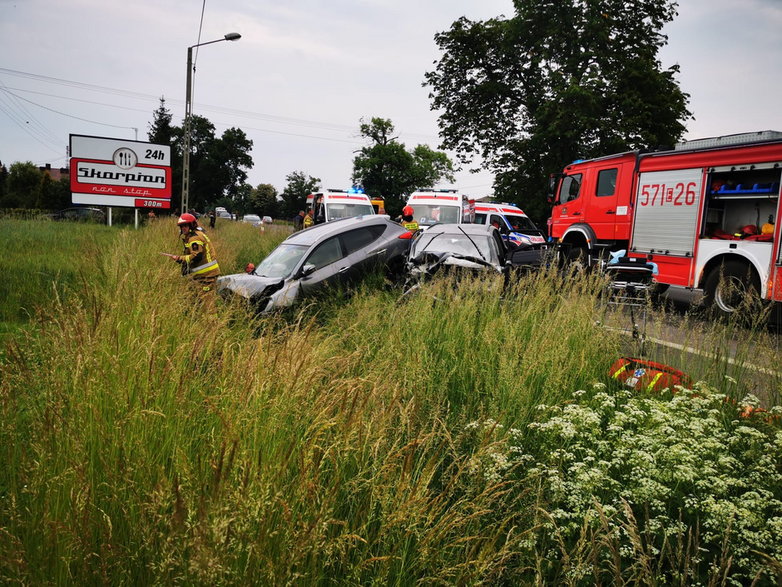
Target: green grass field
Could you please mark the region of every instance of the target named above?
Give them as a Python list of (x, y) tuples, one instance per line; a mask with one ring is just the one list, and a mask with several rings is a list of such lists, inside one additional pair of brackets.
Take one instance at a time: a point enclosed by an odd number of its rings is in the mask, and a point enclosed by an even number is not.
[[(617, 584), (776, 584), (782, 580), (782, 438), (779, 423), (779, 381), (769, 380), (767, 411), (743, 419), (739, 413), (755, 401), (719, 350), (736, 325), (713, 325), (701, 339), (712, 357), (688, 362), (686, 368), (699, 382), (693, 389), (649, 395), (624, 391), (605, 373), (627, 342), (596, 324), (600, 278), (542, 274), (523, 279), (502, 297), (500, 283), (491, 279), (462, 283), (439, 281), (411, 296), (370, 284), (330, 305), (322, 299), (286, 313), (253, 320), (233, 307), (199, 305), (172, 263), (157, 252), (178, 252), (177, 229), (164, 219), (141, 229), (2, 220), (3, 293), (0, 310), (3, 326), (0, 371), (0, 582), (7, 584)], [(227, 222), (211, 233), (224, 274), (263, 258), (285, 235)], [(739, 356), (777, 356), (764, 331), (746, 333)], [(683, 368), (683, 356), (672, 354), (665, 359)]]

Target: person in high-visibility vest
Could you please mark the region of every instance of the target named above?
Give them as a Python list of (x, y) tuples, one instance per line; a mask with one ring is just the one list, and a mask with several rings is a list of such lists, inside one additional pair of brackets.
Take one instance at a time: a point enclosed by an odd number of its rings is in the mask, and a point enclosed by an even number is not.
[(303, 220), (303, 228), (306, 229), (314, 225), (313, 211), (312, 208), (309, 208)]
[(402, 211), (402, 216), (401, 225), (408, 230), (412, 232), (418, 231), (419, 227), (418, 223), (414, 219), (414, 211), (412, 207), (406, 204)]
[(164, 254), (181, 265), (182, 275), (191, 277), (201, 293), (207, 293), (213, 291), (217, 278), (221, 274), (213, 245), (203, 229), (198, 226), (198, 222), (195, 216), (184, 212), (177, 221), (184, 249), (182, 255), (176, 255)]

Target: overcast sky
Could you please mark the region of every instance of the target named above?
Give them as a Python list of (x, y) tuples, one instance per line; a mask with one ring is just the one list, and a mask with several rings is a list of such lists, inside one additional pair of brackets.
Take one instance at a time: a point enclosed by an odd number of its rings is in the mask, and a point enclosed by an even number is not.
[[(282, 191), (286, 175), (297, 170), (321, 179), (324, 188), (349, 188), (354, 152), (363, 145), (358, 135), (359, 118), (377, 116), (393, 120), (400, 140), (410, 148), (420, 143), (438, 146), (436, 113), (429, 110), (428, 90), (420, 84), (439, 54), (432, 37), (462, 15), (478, 20), (513, 13), (511, 0), (286, 0), (206, 0), (200, 42), (218, 39), (228, 32), (240, 32), (242, 40), (202, 46), (197, 52), (193, 111), (213, 121), (219, 134), (232, 125), (243, 129), (254, 144), (252, 154), (255, 164), (248, 177), (251, 184), (270, 183)], [(160, 95), (180, 125), (184, 110), (187, 47), (197, 43), (203, 0), (0, 0), (0, 161), (7, 165), (19, 160), (64, 167), (69, 133), (144, 140)], [(666, 30), (670, 42), (661, 55), (663, 66), (681, 65), (680, 87), (691, 95), (688, 139), (767, 129), (782, 130), (782, 0), (680, 0), (679, 16)], [(473, 196), (491, 192), (491, 175), (458, 173), (456, 187)]]

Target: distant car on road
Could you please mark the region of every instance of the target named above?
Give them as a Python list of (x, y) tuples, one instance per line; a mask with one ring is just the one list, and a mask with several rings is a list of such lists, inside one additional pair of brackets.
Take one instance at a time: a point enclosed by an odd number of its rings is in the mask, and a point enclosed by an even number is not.
[(58, 212), (46, 215), (46, 218), (59, 221), (60, 220), (91, 222), (106, 222), (106, 216), (104, 211), (98, 208), (88, 207), (72, 207), (58, 211)]
[(227, 210), (223, 209), (222, 210), (218, 209), (216, 213), (218, 219), (219, 218), (228, 219), (232, 220), (233, 219), (233, 215), (229, 212)]
[(263, 224), (272, 224), (273, 222), (273, 221), (272, 217), (268, 216), (263, 216), (262, 221)]
[(242, 222), (249, 223), (255, 226), (259, 226), (262, 222), (260, 216), (253, 214), (245, 214), (242, 219)]
[(387, 216), (367, 215), (324, 223), (295, 233), (288, 237), (257, 266), (248, 265), (246, 273), (228, 275), (218, 278), (217, 291), (224, 299), (244, 298), (255, 312), (262, 313), (292, 305), (302, 297), (323, 291), (330, 286), (338, 286), (357, 281), (377, 267), (401, 268), (412, 234), (397, 223), (390, 221)]

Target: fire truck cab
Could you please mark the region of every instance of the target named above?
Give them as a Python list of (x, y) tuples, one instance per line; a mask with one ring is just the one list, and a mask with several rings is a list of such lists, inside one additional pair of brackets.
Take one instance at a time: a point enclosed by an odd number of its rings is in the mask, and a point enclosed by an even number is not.
[(413, 192), (408, 199), (407, 205), (412, 207), (414, 219), (423, 230), (436, 223), (448, 224), (454, 224), (473, 223), (475, 218), (475, 201), (462, 194), (458, 194), (457, 190), (449, 189), (423, 190)]
[(644, 153), (631, 152), (571, 163), (552, 182), (550, 232), (570, 258), (594, 261), (604, 252), (626, 249), (631, 256), (647, 258), (657, 264), (660, 273), (654, 279), (660, 284), (704, 289), (705, 301), (723, 314), (733, 314), (739, 297), (728, 290), (754, 290), (762, 299), (782, 301), (782, 261), (778, 220), (780, 212), (780, 181), (782, 173), (782, 132), (762, 131), (679, 143), (674, 150)]
[(362, 190), (352, 188), (348, 190), (339, 190), (331, 189), (307, 195), (306, 206), (313, 209), (313, 216), (316, 224), (327, 222), (343, 218), (375, 214), (375, 211), (369, 198)]

